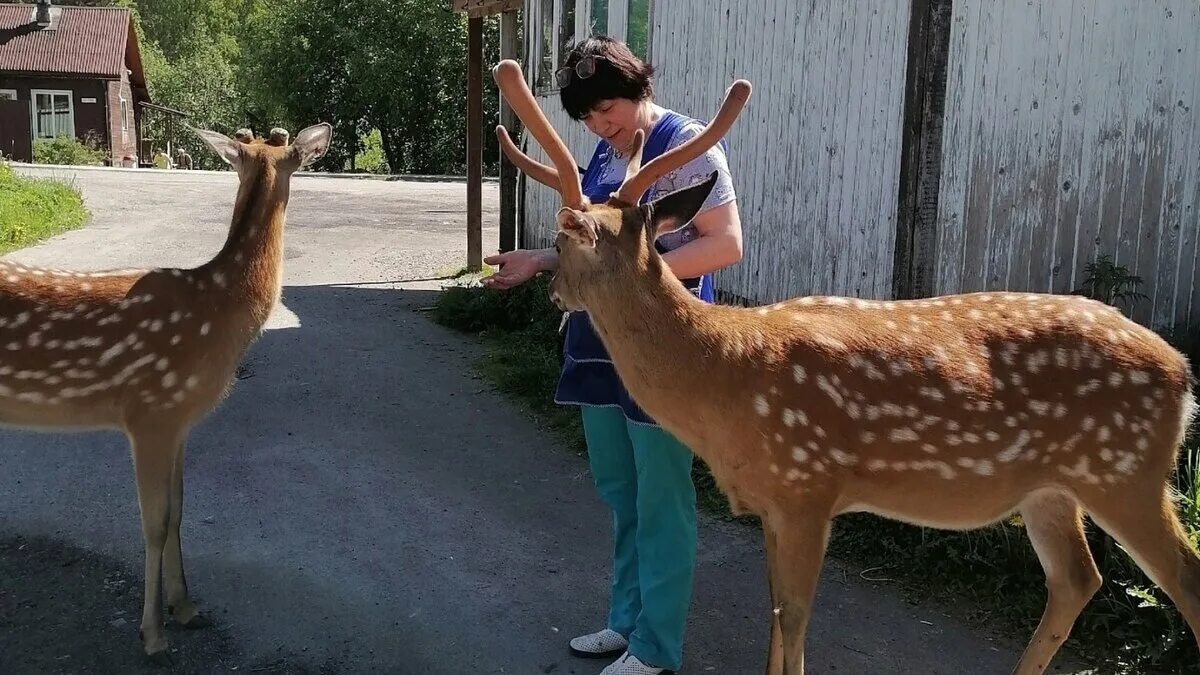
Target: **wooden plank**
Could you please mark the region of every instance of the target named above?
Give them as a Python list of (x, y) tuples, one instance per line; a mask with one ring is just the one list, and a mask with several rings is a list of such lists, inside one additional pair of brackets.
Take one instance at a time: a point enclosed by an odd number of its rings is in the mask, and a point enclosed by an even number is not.
[[(517, 169), (501, 151), (500, 156), (499, 217), (499, 247), (501, 252), (513, 250), (517, 245)], [(516, 60), (520, 58), (518, 46), (517, 12), (505, 12), (500, 17), (500, 60), (511, 59)], [(515, 143), (519, 135), (517, 116), (502, 95), (500, 101), (500, 122), (513, 136)]]
[(483, 116), (482, 43), (483, 18), (473, 17), (468, 19), (468, 50), (467, 67), (468, 73), (467, 168), (467, 269), (472, 272), (482, 269), (482, 216), (481, 212), (482, 194), (482, 120)]
[(451, 0), (451, 6), (454, 11), (465, 14), (469, 18), (480, 18), (521, 9), (524, 0)]

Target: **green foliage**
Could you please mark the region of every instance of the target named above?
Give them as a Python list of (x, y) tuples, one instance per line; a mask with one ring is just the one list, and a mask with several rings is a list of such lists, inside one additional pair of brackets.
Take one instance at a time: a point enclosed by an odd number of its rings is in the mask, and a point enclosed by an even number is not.
[(79, 191), (73, 186), (59, 181), (46, 179), (34, 179), (16, 175), (8, 164), (0, 162), (0, 255), (24, 247), (83, 224), (91, 217), (84, 207)]
[(1126, 303), (1130, 310), (1136, 302), (1148, 297), (1135, 289), (1143, 283), (1140, 276), (1131, 274), (1127, 266), (1115, 264), (1109, 255), (1103, 254), (1085, 266), (1085, 277), (1082, 287), (1073, 292), (1116, 306), (1119, 303)]
[(373, 129), (367, 134), (363, 135), (361, 142), (362, 149), (356, 155), (352, 169), (358, 171), (377, 174), (389, 174), (390, 170), (384, 151), (382, 141), (382, 136), (378, 129)]
[(33, 162), (39, 164), (68, 165), (103, 165), (109, 156), (96, 138), (90, 136), (82, 142), (72, 137), (60, 136), (51, 139), (37, 138), (33, 144)]

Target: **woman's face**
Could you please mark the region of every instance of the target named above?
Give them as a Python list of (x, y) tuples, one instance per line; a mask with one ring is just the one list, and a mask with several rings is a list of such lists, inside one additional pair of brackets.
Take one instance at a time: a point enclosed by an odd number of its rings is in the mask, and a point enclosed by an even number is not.
[(637, 102), (624, 98), (601, 100), (582, 120), (590, 131), (605, 140), (620, 153), (630, 149), (636, 131), (645, 127), (644, 114), (644, 107)]

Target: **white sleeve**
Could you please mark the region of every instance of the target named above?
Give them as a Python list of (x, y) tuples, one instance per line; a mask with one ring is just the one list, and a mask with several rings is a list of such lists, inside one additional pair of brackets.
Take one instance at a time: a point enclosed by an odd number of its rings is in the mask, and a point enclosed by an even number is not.
[[(736, 197), (726, 155), (719, 143), (708, 149), (705, 153), (659, 179), (655, 184), (653, 198), (659, 197), (669, 192), (685, 188), (703, 181), (715, 170), (718, 174), (716, 183), (699, 212), (702, 213), (718, 206), (734, 201)], [(668, 149), (676, 147), (703, 132), (703, 125), (697, 122), (690, 122), (680, 129), (672, 139)]]

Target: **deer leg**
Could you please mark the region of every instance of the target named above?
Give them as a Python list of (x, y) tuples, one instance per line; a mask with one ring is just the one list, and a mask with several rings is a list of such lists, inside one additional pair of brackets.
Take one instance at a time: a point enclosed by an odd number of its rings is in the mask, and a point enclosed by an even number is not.
[(774, 579), (776, 571), (775, 560), (777, 544), (774, 533), (767, 522), (763, 522), (763, 526), (768, 570), (768, 578), (771, 606), (771, 612), (770, 616), (771, 628), (768, 660), (766, 668), (766, 675), (783, 675), (782, 636), (780, 626), (779, 616), (775, 611), (779, 606), (779, 600)]
[(1164, 590), (1188, 623), (1194, 637), (1200, 646), (1200, 556), (1190, 543), (1177, 515), (1169, 494), (1164, 486), (1148, 499), (1131, 492), (1124, 500), (1097, 500), (1096, 504), (1084, 503), (1098, 524), (1124, 547), (1146, 575)]
[(171, 483), (177, 440), (161, 431), (135, 430), (130, 433), (145, 550), (143, 614), (140, 633), (145, 653), (158, 665), (169, 665), (171, 661), (168, 651), (168, 643), (163, 629), (161, 569), (170, 516)]
[(1014, 672), (1018, 675), (1042, 675), (1068, 636), (1081, 611), (1100, 587), (1102, 581), (1091, 554), (1084, 533), (1081, 508), (1073, 498), (1064, 494), (1055, 493), (1032, 497), (1024, 502), (1020, 508), (1028, 535), (1046, 575), (1047, 602), (1042, 618)]
[(181, 440), (175, 449), (171, 479), (170, 508), (167, 534), (163, 555), (163, 575), (167, 606), (171, 616), (183, 626), (194, 629), (212, 625), (206, 618), (198, 613), (190, 599), (183, 564), (180, 530), (182, 515), (183, 493), (183, 482), (185, 445)]
[(806, 634), (813, 600), (827, 546), (830, 526), (829, 511), (817, 508), (790, 516), (785, 522), (778, 520), (772, 523), (776, 544), (770, 570), (777, 599), (774, 610), (777, 614), (783, 663), (782, 672), (786, 675), (803, 675)]

